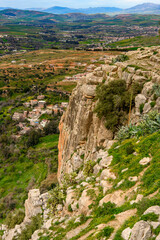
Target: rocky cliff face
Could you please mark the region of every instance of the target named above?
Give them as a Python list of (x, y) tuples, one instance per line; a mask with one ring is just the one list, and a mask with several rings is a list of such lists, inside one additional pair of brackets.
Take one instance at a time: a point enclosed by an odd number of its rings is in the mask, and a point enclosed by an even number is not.
[(79, 83), (75, 90), (74, 90), (70, 99), (69, 105), (64, 115), (61, 120), (60, 125), (59, 151), (59, 165), (58, 176), (60, 181), (62, 180), (65, 173), (69, 174), (77, 170), (84, 164), (83, 159), (91, 159), (95, 158), (96, 147), (106, 145), (107, 141), (112, 140), (113, 136), (112, 132), (108, 130), (104, 127), (104, 121), (97, 118), (96, 114), (93, 113), (95, 105), (95, 101), (94, 101), (96, 85), (98, 81), (102, 81), (102, 76), (101, 78), (94, 76), (94, 85), (90, 85), (89, 86), (90, 82), (86, 83), (86, 79), (80, 83)]
[[(104, 121), (97, 118), (96, 114), (94, 112), (96, 102), (95, 99), (95, 91), (98, 84), (105, 81), (105, 84), (113, 80), (121, 79), (126, 81), (128, 86), (134, 82), (142, 83), (144, 86), (141, 94), (137, 95), (135, 101), (135, 107), (132, 111), (131, 118), (132, 122), (136, 123), (139, 119), (141, 115), (140, 110), (140, 106), (144, 105), (143, 112), (144, 114), (149, 112), (152, 108), (153, 95), (152, 90), (154, 83), (160, 83), (159, 67), (160, 57), (159, 53), (155, 47), (147, 48), (143, 51), (139, 50), (128, 53), (129, 60), (124, 62), (117, 62), (112, 65), (112, 55), (106, 59), (106, 64), (99, 67), (79, 81), (70, 98), (69, 105), (61, 120), (59, 130), (60, 128), (59, 149), (59, 161), (58, 178), (61, 183), (66, 173), (67, 175), (79, 170), (84, 163), (91, 159), (93, 161), (97, 158), (96, 149), (99, 147), (106, 147), (113, 138), (112, 132), (106, 129), (104, 125)], [(158, 98), (154, 106), (155, 110), (160, 108), (160, 99)], [(157, 54), (154, 55), (155, 50)]]

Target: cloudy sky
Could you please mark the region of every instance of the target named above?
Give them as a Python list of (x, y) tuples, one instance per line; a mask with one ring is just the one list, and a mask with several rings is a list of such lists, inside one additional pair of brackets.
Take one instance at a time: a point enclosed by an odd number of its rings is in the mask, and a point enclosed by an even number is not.
[(111, 0), (113, 1), (107, 0), (62, 0), (0, 0), (0, 7), (4, 7), (23, 8), (46, 8), (54, 6), (61, 6), (77, 8), (82, 7), (94, 7), (101, 6), (112, 7), (112, 6), (124, 8), (131, 7), (138, 4), (146, 2), (148, 2), (160, 4), (160, 0)]

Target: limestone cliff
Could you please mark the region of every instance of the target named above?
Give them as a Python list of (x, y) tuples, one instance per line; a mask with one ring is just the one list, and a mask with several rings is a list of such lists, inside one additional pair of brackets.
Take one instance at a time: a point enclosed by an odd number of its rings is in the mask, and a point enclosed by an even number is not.
[[(153, 46), (152, 48), (147, 48), (143, 51), (139, 50), (128, 53), (129, 60), (124, 62), (116, 62), (114, 65), (111, 60), (112, 56), (106, 59), (106, 64), (97, 68), (91, 73), (87, 74), (84, 78), (79, 81), (70, 98), (69, 105), (61, 120), (59, 128), (60, 129), (59, 148), (59, 157), (58, 180), (61, 182), (65, 174), (69, 174), (80, 169), (81, 166), (87, 161), (91, 159), (93, 161), (97, 158), (96, 149), (99, 147), (107, 147), (108, 141), (112, 140), (113, 136), (112, 132), (106, 129), (104, 125), (104, 121), (97, 118), (96, 114), (93, 112), (96, 104), (95, 95), (96, 86), (103, 81), (106, 84), (113, 80), (121, 79), (125, 80), (127, 85), (129, 85), (134, 82), (142, 83), (144, 86), (141, 94), (137, 95), (135, 101), (135, 107), (132, 111), (131, 118), (132, 122), (136, 123), (139, 119), (141, 115), (140, 111), (140, 107), (143, 103), (144, 107), (143, 112), (144, 114), (148, 112), (152, 109), (151, 103), (153, 100), (152, 88), (155, 83), (160, 83), (159, 66), (159, 53), (156, 55), (152, 54), (158, 50)], [(158, 98), (154, 108), (160, 109)]]
[(93, 113), (95, 105), (95, 101), (94, 101), (96, 85), (102, 78), (95, 77), (94, 81), (94, 85), (89, 85), (92, 83), (86, 83), (86, 79), (80, 83), (78, 85), (72, 94), (70, 98), (69, 105), (66, 111), (61, 120), (60, 124), (59, 153), (59, 163), (58, 176), (60, 181), (65, 173), (71, 174), (70, 173), (79, 169), (83, 163), (83, 159), (93, 159), (96, 151), (96, 147), (105, 145), (108, 140), (111, 140), (113, 137), (112, 132), (107, 130), (104, 126), (103, 120), (98, 119), (98, 117)]

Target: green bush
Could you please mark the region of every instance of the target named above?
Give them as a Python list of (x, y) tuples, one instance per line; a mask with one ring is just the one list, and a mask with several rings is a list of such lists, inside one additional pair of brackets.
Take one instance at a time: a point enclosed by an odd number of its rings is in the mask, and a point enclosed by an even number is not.
[(127, 114), (129, 110), (129, 103), (128, 92), (126, 86), (126, 82), (122, 80), (115, 80), (106, 85), (102, 84), (97, 87), (96, 94), (98, 101), (98, 103), (95, 109), (95, 111), (100, 119), (104, 117), (106, 120), (106, 128), (110, 129), (115, 132), (118, 126), (123, 124), (122, 123), (126, 120), (127, 120)]
[(73, 212), (71, 205), (72, 204), (68, 205), (68, 210), (69, 212)]
[(19, 209), (19, 210), (14, 211), (16, 212), (10, 212), (7, 216), (6, 221), (5, 219), (5, 224), (7, 225), (9, 229), (11, 229), (15, 227), (15, 225), (22, 223), (25, 216), (25, 214), (23, 210)]
[(106, 237), (110, 237), (111, 233), (115, 230), (113, 228), (109, 227), (105, 227), (103, 230), (103, 235)]
[(121, 54), (123, 55), (118, 55), (117, 57), (112, 59), (112, 62), (113, 64), (117, 62), (123, 62), (129, 60), (129, 57), (127, 55)]
[(116, 132), (118, 127), (127, 123), (128, 118), (128, 114), (130, 107), (130, 102), (133, 107), (135, 103), (134, 101), (135, 97), (141, 90), (142, 86), (138, 84), (134, 84), (129, 88), (131, 89), (127, 89), (126, 82), (123, 80), (115, 80), (110, 82), (109, 81), (108, 85), (102, 84), (98, 85), (98, 86), (96, 90), (96, 97), (98, 101), (95, 110), (99, 118), (105, 118), (106, 122), (105, 123), (106, 127), (114, 132)]
[(134, 146), (131, 142), (130, 145), (127, 146), (126, 151), (127, 155), (129, 155), (133, 153), (135, 151)]
[(160, 97), (160, 84), (156, 83), (155, 83), (152, 88), (152, 92), (155, 96), (156, 98)]
[(142, 103), (141, 105), (140, 103), (139, 110), (141, 114), (143, 113), (144, 103)]
[(158, 215), (157, 215), (154, 213), (150, 213), (143, 215), (141, 218), (142, 220), (147, 221), (158, 221)]
[(116, 205), (114, 203), (108, 202), (107, 203), (103, 203), (103, 206), (101, 207), (99, 206), (96, 210), (95, 208), (94, 213), (95, 217), (101, 217), (107, 215), (111, 215), (116, 213)]
[(39, 132), (35, 130), (31, 130), (29, 133), (28, 139), (27, 142), (27, 147), (31, 147), (37, 145), (39, 142), (39, 140), (41, 136)]
[(27, 224), (24, 230), (22, 230), (21, 234), (18, 235), (18, 239), (17, 237), (13, 238), (13, 240), (17, 240), (15, 239), (22, 240), (29, 240), (34, 232), (41, 227), (42, 223), (42, 218), (40, 214), (39, 214), (36, 216), (32, 217), (32, 218), (31, 222)]
[(61, 186), (57, 185), (54, 189), (50, 191), (50, 199), (49, 197), (48, 203), (54, 214), (56, 210), (56, 206), (59, 204), (62, 204), (64, 199), (65, 199), (64, 190), (59, 187)]
[(96, 163), (94, 161), (90, 160), (86, 162), (84, 166), (84, 173), (86, 176), (90, 176), (93, 172), (93, 169)]
[(153, 108), (156, 104), (155, 100), (154, 102), (153, 100), (150, 104), (151, 107)]

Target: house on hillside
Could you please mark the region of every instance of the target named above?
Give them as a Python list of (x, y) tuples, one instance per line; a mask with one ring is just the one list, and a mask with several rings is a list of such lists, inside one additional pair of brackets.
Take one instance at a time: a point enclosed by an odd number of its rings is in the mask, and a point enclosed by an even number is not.
[(39, 101), (38, 104), (38, 108), (42, 109), (46, 107), (46, 101)]
[(38, 105), (38, 100), (36, 99), (32, 100), (30, 100), (30, 103), (32, 107)]

